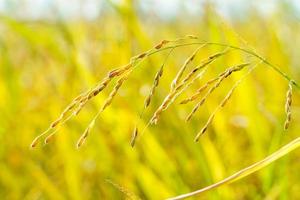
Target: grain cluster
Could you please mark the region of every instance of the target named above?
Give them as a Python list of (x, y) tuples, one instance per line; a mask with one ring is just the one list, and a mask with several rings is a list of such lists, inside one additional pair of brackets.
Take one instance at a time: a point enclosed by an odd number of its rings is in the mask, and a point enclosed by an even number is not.
[[(155, 75), (149, 92), (144, 101), (143, 111), (139, 118), (140, 122), (142, 120), (145, 109), (149, 107), (155, 95), (164, 73), (164, 69), (167, 64), (167, 60), (171, 57), (173, 50), (186, 46), (197, 46), (192, 53), (182, 64), (179, 68), (175, 76), (171, 82), (169, 91), (163, 99), (161, 103), (151, 116), (145, 128), (152, 124), (157, 124), (163, 112), (176, 101), (178, 97), (204, 76), (209, 66), (220, 57), (224, 56), (232, 50), (238, 50), (257, 59), (262, 63), (267, 65), (280, 74), (286, 79), (290, 81), (286, 97), (286, 102), (285, 107), (286, 117), (284, 129), (287, 130), (291, 122), (292, 87), (295, 86), (299, 87), (297, 83), (291, 79), (277, 67), (271, 64), (265, 59), (252, 51), (235, 46), (209, 42), (200, 42), (197, 36), (189, 35), (184, 37), (172, 40), (163, 40), (147, 51), (131, 58), (129, 63), (121, 67), (112, 70), (95, 86), (74, 98), (71, 102), (62, 112), (57, 119), (52, 122), (46, 131), (36, 137), (31, 144), (32, 148), (37, 146), (40, 141), (44, 138), (44, 143), (47, 144), (52, 141), (59, 128), (73, 117), (79, 115), (82, 110), (88, 103), (110, 85), (112, 85), (112, 89), (109, 93), (103, 104), (100, 108), (83, 133), (79, 138), (77, 142), (77, 148), (82, 146), (91, 132), (102, 112), (110, 106), (117, 95), (120, 89), (129, 78), (133, 71), (145, 60), (152, 55), (168, 50), (169, 52), (160, 66)], [(222, 83), (234, 73), (249, 67), (252, 63), (247, 62), (228, 67), (225, 71), (210, 79), (199, 87), (191, 95), (180, 101), (180, 104), (185, 104), (197, 101), (186, 119), (187, 122), (194, 116), (197, 111), (208, 99), (211, 94), (217, 89), (222, 86)], [(200, 136), (204, 134), (212, 123), (217, 112), (227, 104), (232, 97), (233, 93), (244, 78), (244, 77), (237, 81), (227, 93), (223, 99), (210, 116), (205, 124), (195, 137), (195, 141), (199, 140)], [(211, 45), (215, 45), (225, 48), (221, 51), (213, 54), (203, 59), (199, 63), (195, 63), (195, 56), (201, 56), (202, 50)], [(138, 123), (136, 123), (130, 143), (132, 147), (135, 145), (137, 137), (143, 133), (139, 133)], [(248, 70), (245, 76), (251, 73), (254, 67)], [(207, 92), (202, 96), (205, 91)]]

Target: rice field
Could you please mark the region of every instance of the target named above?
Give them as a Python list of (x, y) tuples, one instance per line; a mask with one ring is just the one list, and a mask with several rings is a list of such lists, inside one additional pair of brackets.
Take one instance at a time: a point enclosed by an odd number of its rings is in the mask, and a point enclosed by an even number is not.
[(242, 17), (230, 18), (224, 17), (212, 3), (203, 3), (203, 13), (197, 16), (181, 11), (173, 18), (165, 20), (154, 14), (145, 13), (137, 7), (141, 1), (123, 1), (119, 3), (108, 1), (109, 8), (93, 21), (82, 18), (68, 20), (55, 16), (50, 19), (31, 19), (16, 17), (4, 12), (0, 16), (0, 199), (75, 199), (206, 199), (300, 199), (300, 148), (299, 132), (300, 128), (300, 63), (299, 56), (300, 40), (299, 33), (300, 29), (299, 18), (289, 3), (279, 3), (278, 9), (269, 15), (262, 15), (254, 7)]

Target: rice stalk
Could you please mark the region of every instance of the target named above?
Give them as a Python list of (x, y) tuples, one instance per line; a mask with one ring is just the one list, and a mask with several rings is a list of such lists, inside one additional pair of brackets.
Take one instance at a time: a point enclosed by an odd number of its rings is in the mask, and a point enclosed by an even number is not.
[[(197, 36), (190, 36), (192, 37), (185, 36), (187, 37), (179, 38), (171, 41), (175, 42), (179, 42), (177, 41), (183, 42), (179, 44), (176, 43), (160, 49), (149, 52), (148, 56), (155, 54), (168, 49), (175, 48), (204, 44), (208, 45), (225, 47), (231, 49), (237, 50), (249, 55), (250, 55), (258, 59), (264, 63), (265, 65), (269, 67), (285, 79), (289, 81), (292, 81), (292, 84), (299, 89), (300, 89), (300, 85), (285, 73), (277, 66), (269, 62), (267, 59), (260, 55), (255, 51), (245, 48), (233, 45), (222, 43), (215, 42), (201, 41), (200, 40)], [(194, 39), (190, 43), (189, 39)]]
[[(107, 77), (106, 77), (93, 89), (88, 91), (77, 97), (68, 105), (57, 119), (52, 122), (46, 131), (36, 137), (32, 142), (30, 146), (35, 147), (38, 143), (40, 139), (50, 132), (53, 132), (45, 142), (49, 142), (52, 137), (51, 135), (56, 132), (58, 127), (62, 125), (74, 116), (79, 113), (86, 104), (90, 99), (96, 96), (110, 83), (112, 79), (123, 74), (129, 70), (132, 70), (137, 67), (137, 63), (154, 54), (156, 54), (169, 49), (173, 49), (190, 46), (197, 45), (211, 45), (225, 47), (229, 49), (239, 50), (244, 53), (252, 56), (258, 59), (277, 73), (290, 82), (290, 84), (300, 89), (300, 85), (291, 78), (278, 67), (274, 65), (267, 60), (256, 52), (252, 50), (245, 48), (228, 44), (219, 43), (213, 42), (206, 42), (200, 41), (197, 36), (188, 35), (184, 37), (172, 40), (164, 40), (147, 51), (131, 58), (129, 64), (123, 67), (118, 68), (109, 72)], [(193, 72), (195, 72), (203, 67), (203, 66), (208, 65), (214, 60), (214, 56), (207, 58), (207, 62), (201, 65), (196, 68), (180, 83), (175, 88), (175, 94), (167, 95), (170, 96), (164, 99), (170, 102), (159, 108), (165, 110), (174, 99), (183, 88), (187, 88), (185, 84), (189, 84), (191, 83), (190, 79), (197, 74)], [(155, 113), (158, 114), (157, 117), (153, 117), (151, 121), (153, 122), (157, 121), (159, 116), (162, 111)], [(286, 126), (288, 127), (291, 116), (291, 112), (287, 117), (287, 121)], [(215, 54), (217, 57), (224, 54), (223, 52)], [(76, 102), (74, 105), (74, 101)]]

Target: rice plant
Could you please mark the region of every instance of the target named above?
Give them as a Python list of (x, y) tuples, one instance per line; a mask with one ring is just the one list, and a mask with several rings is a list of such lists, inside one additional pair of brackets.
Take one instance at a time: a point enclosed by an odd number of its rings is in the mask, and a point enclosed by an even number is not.
[[(157, 124), (162, 114), (173, 104), (179, 106), (196, 101), (203, 91), (207, 89), (207, 92), (196, 103), (190, 114), (186, 118), (186, 122), (190, 121), (200, 107), (208, 100), (210, 95), (233, 73), (238, 72), (243, 70), (247, 70), (243, 77), (238, 80), (227, 93), (220, 103), (210, 115), (207, 121), (199, 132), (195, 135), (195, 141), (198, 142), (200, 138), (207, 130), (212, 123), (215, 116), (230, 100), (234, 92), (245, 78), (252, 73), (254, 69), (262, 64), (270, 68), (286, 79), (288, 86), (285, 109), (287, 117), (283, 128), (287, 130), (291, 121), (291, 114), (292, 92), (293, 87), (300, 89), (299, 84), (277, 67), (255, 52), (249, 49), (222, 43), (208, 42), (203, 42), (196, 36), (189, 35), (184, 37), (172, 40), (163, 40), (152, 48), (145, 52), (131, 58), (129, 63), (122, 67), (117, 68), (109, 72), (107, 76), (94, 87), (75, 98), (65, 109), (55, 121), (51, 123), (48, 129), (33, 140), (31, 147), (36, 147), (42, 137), (45, 137), (44, 143), (48, 144), (58, 130), (58, 126), (62, 125), (80, 112), (88, 102), (91, 99), (95, 97), (110, 84), (113, 79), (118, 78), (111, 91), (101, 107), (77, 142), (77, 148), (81, 147), (88, 137), (102, 112), (110, 105), (125, 81), (129, 79), (134, 70), (145, 60), (153, 55), (169, 50), (169, 52), (155, 76), (149, 93), (144, 102), (143, 110), (138, 120), (143, 120), (143, 114), (149, 106), (161, 79), (163, 75), (164, 66), (171, 55), (173, 51), (185, 46), (196, 47), (193, 53), (187, 58), (179, 69), (170, 85), (169, 91), (162, 102), (160, 106), (156, 109), (143, 131), (150, 125)], [(256, 59), (250, 62), (237, 64), (226, 68), (226, 70), (215, 77), (209, 80), (197, 89), (191, 97), (181, 100), (180, 104), (176, 104), (177, 98), (193, 85), (195, 81), (200, 79), (204, 76), (207, 69), (214, 61), (221, 57), (225, 56), (233, 50), (248, 54)], [(276, 152), (261, 161), (256, 163), (217, 183), (200, 190), (169, 199), (181, 199), (198, 194), (225, 184), (235, 181), (256, 171), (269, 164), (293, 150), (299, 146), (299, 137)], [(220, 46), (226, 48), (222, 51), (214, 54), (204, 59), (193, 68), (188, 71), (189, 65), (200, 52), (201, 54), (201, 49), (208, 46)], [(130, 143), (133, 148), (138, 137), (138, 121), (136, 123)]]

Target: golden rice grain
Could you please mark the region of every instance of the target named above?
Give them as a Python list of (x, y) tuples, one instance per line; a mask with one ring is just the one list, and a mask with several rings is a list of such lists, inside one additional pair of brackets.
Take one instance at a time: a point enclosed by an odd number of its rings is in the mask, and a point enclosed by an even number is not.
[(206, 132), (208, 128), (211, 124), (215, 116), (215, 112), (211, 115), (210, 116), (207, 122), (201, 130), (196, 136), (194, 140), (196, 142), (198, 142), (199, 139), (201, 135), (202, 135)]
[(76, 148), (80, 148), (85, 141), (89, 134), (95, 123), (95, 119), (93, 119), (89, 125), (81, 136), (77, 142), (76, 146), (78, 147)]
[(286, 95), (286, 103), (285, 105), (286, 119), (284, 124), (284, 128), (286, 131), (289, 127), (291, 121), (291, 117), (292, 113), (291, 113), (292, 97), (292, 81), (290, 81), (289, 84), (289, 88)]
[(171, 41), (168, 40), (163, 40), (153, 48), (158, 49), (160, 49), (165, 45)]
[(198, 39), (198, 37), (194, 35), (187, 35), (184, 37), (191, 39)]
[(137, 125), (134, 129), (131, 140), (130, 144), (132, 148), (133, 147), (134, 147), (136, 139), (138, 135), (138, 130)]

